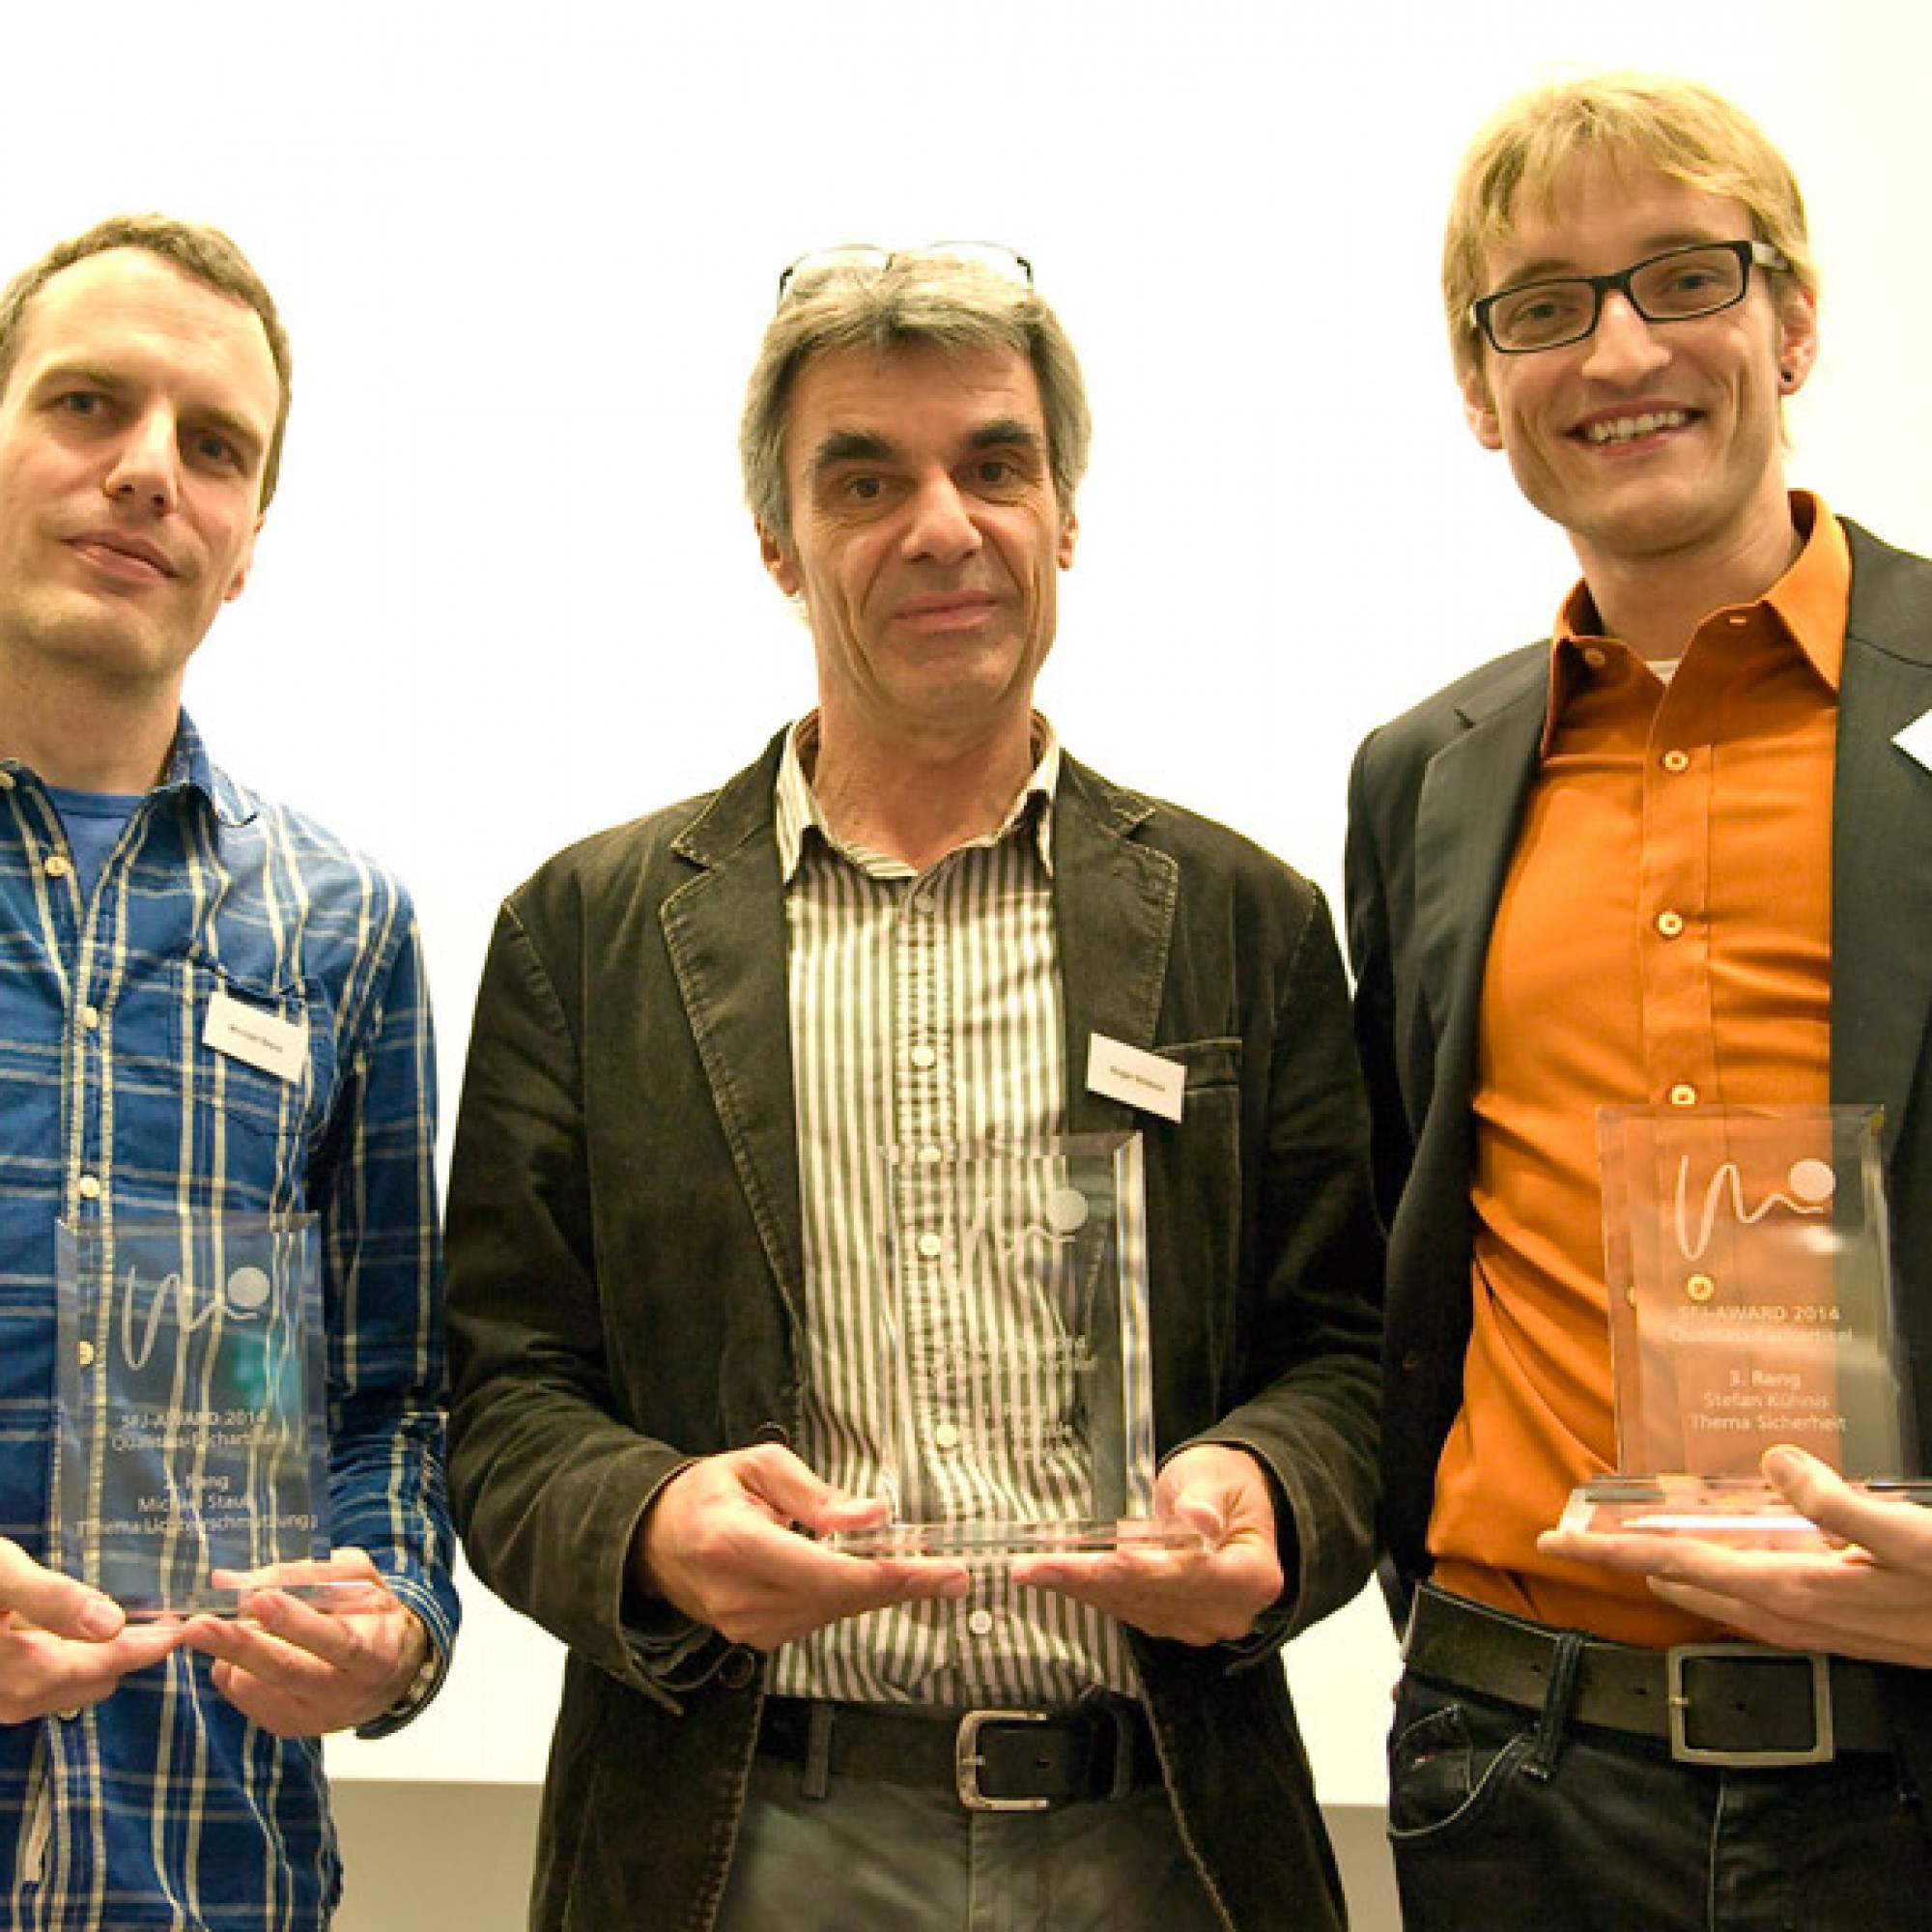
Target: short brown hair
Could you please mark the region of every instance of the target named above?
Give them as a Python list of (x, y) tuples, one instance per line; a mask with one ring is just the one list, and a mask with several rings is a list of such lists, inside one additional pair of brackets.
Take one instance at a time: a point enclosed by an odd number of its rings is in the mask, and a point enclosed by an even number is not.
[(1799, 288), (1815, 295), (1818, 281), (1801, 191), (1789, 166), (1751, 119), (1716, 92), (1692, 81), (1639, 72), (1572, 78), (1540, 86), (1507, 103), (1480, 131), (1463, 159), (1455, 186), (1445, 240), (1442, 274), (1444, 306), (1458, 376), (1466, 378), (1481, 369), (1481, 339), (1469, 308), (1484, 294), (1490, 249), (1509, 236), (1526, 204), (1546, 211), (1577, 162), (1592, 156), (1639, 162), (1702, 192), (1737, 201), (1747, 211), (1755, 235), (1780, 250)]
[(814, 355), (840, 349), (870, 348), (883, 356), (929, 344), (955, 354), (1007, 349), (1028, 357), (1040, 392), (1050, 471), (1063, 515), (1070, 514), (1091, 447), (1091, 418), (1081, 370), (1071, 343), (1056, 315), (1029, 285), (1012, 282), (981, 265), (951, 257), (915, 251), (892, 256), (883, 268), (838, 269), (813, 274), (782, 299), (766, 331), (747, 391), (740, 431), (740, 460), (748, 504), (762, 527), (777, 540), (790, 539), (790, 513), (783, 464), (789, 395), (799, 370)]
[(206, 286), (249, 307), (260, 318), (279, 381), (279, 406), (263, 470), (259, 507), (266, 508), (274, 494), (292, 394), (292, 354), (288, 337), (270, 294), (239, 246), (219, 229), (156, 213), (113, 215), (53, 247), (13, 278), (0, 295), (0, 394), (11, 378), (18, 355), (23, 326), (35, 297), (56, 274), (92, 256), (121, 248), (139, 249), (163, 259)]

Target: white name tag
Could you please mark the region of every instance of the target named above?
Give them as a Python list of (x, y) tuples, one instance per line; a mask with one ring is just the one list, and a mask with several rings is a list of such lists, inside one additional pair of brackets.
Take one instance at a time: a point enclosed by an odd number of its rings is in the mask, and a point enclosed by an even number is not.
[(1932, 712), (1928, 712), (1895, 735), (1894, 742), (1925, 767), (1932, 770)]
[(1178, 1122), (1182, 1119), (1186, 1069), (1180, 1063), (1160, 1057), (1096, 1033), (1091, 1036), (1087, 1082), (1088, 1090)]
[(203, 1035), (203, 1044), (288, 1082), (299, 1079), (307, 1064), (307, 1037), (303, 1027), (238, 1001), (217, 989), (210, 1000)]

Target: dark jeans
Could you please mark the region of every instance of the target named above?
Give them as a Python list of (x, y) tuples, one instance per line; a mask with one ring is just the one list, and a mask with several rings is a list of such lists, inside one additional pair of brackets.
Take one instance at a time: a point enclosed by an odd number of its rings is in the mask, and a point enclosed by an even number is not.
[(1539, 1715), (1407, 1675), (1400, 1688), (1390, 1747), (1390, 1833), (1406, 1932), (1888, 1932), (1932, 1927), (1932, 1832), (1889, 1753), (1846, 1754), (1828, 1764), (1752, 1771), (1676, 1763), (1664, 1746), (1584, 1725), (1557, 1728), (1539, 1749)]

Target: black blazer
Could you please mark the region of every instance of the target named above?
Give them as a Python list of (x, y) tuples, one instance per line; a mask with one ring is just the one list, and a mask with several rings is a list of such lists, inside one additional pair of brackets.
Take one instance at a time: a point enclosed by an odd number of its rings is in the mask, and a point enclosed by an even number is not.
[[(1494, 660), (1369, 736), (1351, 773), (1347, 873), (1349, 936), (1357, 979), (1356, 1030), (1370, 1090), (1378, 1202), (1391, 1231), (1384, 1361), (1383, 1497), (1384, 1579), (1399, 1615), (1429, 1564), (1425, 1538), (1439, 1451), (1461, 1404), (1463, 1361), (1470, 1329), (1470, 1113), (1481, 990), (1492, 922), (1536, 763), (1547, 707), (1548, 642)], [(1832, 1095), (1836, 1102), (1883, 1105), (1899, 1302), (1917, 1405), (1921, 1466), (1932, 1470), (1932, 773), (1892, 740), (1932, 707), (1932, 566), (1847, 524), (1854, 573), (1840, 700), (1833, 833)], [(1900, 1672), (1921, 1698), (1928, 1674)]]

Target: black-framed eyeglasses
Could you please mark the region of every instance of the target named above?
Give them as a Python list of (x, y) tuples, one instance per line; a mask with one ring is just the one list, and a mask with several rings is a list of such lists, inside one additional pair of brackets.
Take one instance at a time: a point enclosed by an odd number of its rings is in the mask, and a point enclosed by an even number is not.
[(980, 269), (1022, 289), (1033, 288), (1033, 265), (1023, 256), (1002, 243), (973, 241), (947, 241), (895, 250), (868, 243), (849, 243), (809, 252), (785, 267), (778, 282), (778, 305), (804, 293), (826, 278), (843, 275), (861, 276), (881, 273), (898, 259), (944, 261)]
[(1606, 294), (1619, 292), (1642, 320), (1653, 324), (1688, 321), (1716, 313), (1741, 302), (1748, 290), (1750, 269), (1788, 272), (1790, 263), (1774, 245), (1759, 239), (1691, 244), (1661, 252), (1611, 274), (1552, 277), (1512, 286), (1474, 301), (1468, 314), (1498, 354), (1519, 355), (1558, 348), (1585, 339), (1597, 328)]

